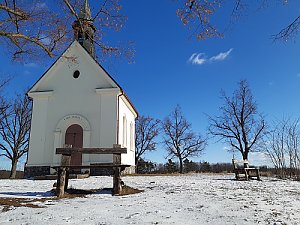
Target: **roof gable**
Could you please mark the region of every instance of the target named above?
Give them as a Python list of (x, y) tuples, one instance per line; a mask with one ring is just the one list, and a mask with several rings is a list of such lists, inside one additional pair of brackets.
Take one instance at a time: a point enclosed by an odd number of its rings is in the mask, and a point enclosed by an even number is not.
[[(60, 76), (66, 76), (65, 72), (66, 73), (78, 70), (80, 71), (82, 67), (87, 68), (87, 66), (89, 70), (88, 72), (99, 77), (94, 77), (98, 83), (101, 82), (104, 88), (110, 88), (110, 87), (122, 89), (120, 86), (105, 70), (94, 58), (90, 56), (86, 50), (75, 40), (71, 44), (66, 50), (51, 66), (32, 87), (29, 91), (29, 93), (33, 92), (37, 92), (53, 90), (55, 89), (51, 83), (51, 80), (56, 79)], [(98, 84), (97, 88), (101, 88), (101, 84)], [(71, 76), (73, 74), (68, 74)]]
[[(129, 105), (130, 105), (137, 115), (137, 111), (134, 106), (121, 87), (95, 59), (75, 40), (70, 45), (66, 50), (50, 67), (40, 78), (32, 87), (28, 92), (28, 96), (36, 96), (36, 94), (42, 95), (49, 93), (58, 92), (62, 94), (71, 89), (75, 89), (83, 91), (95, 91), (103, 89), (104, 90), (109, 90), (109, 92), (114, 92), (118, 89), (119, 94), (124, 96)], [(76, 70), (80, 71), (80, 75), (78, 79), (74, 79), (73, 75)]]

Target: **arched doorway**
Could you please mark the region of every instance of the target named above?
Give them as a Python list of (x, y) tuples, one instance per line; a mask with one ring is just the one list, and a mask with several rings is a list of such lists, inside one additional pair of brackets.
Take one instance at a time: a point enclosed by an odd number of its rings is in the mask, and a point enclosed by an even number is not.
[[(65, 144), (68, 145), (72, 145), (73, 148), (82, 148), (83, 146), (83, 129), (80, 125), (76, 124), (73, 124), (67, 128), (65, 136)], [(75, 153), (71, 155), (71, 165), (82, 165), (82, 154), (80, 153)]]

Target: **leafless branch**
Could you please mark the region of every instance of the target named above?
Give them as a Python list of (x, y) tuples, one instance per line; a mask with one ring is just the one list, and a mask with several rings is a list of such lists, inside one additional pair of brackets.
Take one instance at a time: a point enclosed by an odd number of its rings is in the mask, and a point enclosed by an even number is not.
[(188, 157), (192, 157), (200, 155), (203, 152), (206, 145), (206, 141), (204, 138), (192, 131), (191, 125), (185, 118), (182, 113), (180, 106), (177, 106), (171, 114), (167, 117), (166, 117), (162, 123), (162, 128), (164, 132), (164, 143), (166, 147), (167, 152), (169, 156), (178, 158), (180, 167), (180, 173), (183, 173), (183, 160), (187, 159)]
[(299, 16), (287, 26), (281, 30), (278, 34), (272, 36), (275, 41), (282, 41), (282, 40), (286, 41), (291, 38), (296, 36), (298, 34), (300, 26), (300, 16)]
[(257, 107), (249, 87), (246, 81), (244, 80), (239, 82), (239, 88), (236, 90), (231, 98), (225, 95), (225, 93), (222, 94), (222, 98), (224, 99), (224, 105), (220, 108), (222, 115), (214, 118), (213, 117), (209, 117), (210, 124), (209, 129), (209, 133), (214, 136), (219, 138), (219, 140), (223, 140), (228, 143), (234, 149), (239, 151), (242, 155), (243, 159), (248, 159), (248, 155), (250, 151), (255, 151), (255, 147), (262, 138), (264, 136), (264, 132), (266, 128), (265, 122), (262, 116), (257, 115)]
[(136, 121), (136, 126), (135, 130), (136, 134), (135, 145), (136, 150), (135, 153), (136, 166), (138, 167), (139, 166), (139, 162), (146, 151), (154, 151), (156, 148), (157, 143), (155, 140), (159, 133), (159, 128), (160, 120), (154, 119), (150, 117), (139, 116), (137, 120)]
[[(73, 40), (71, 23), (71, 19), (78, 21), (82, 30), (82, 22), (78, 16), (79, 4), (83, 1), (73, 0), (62, 0), (57, 3), (62, 4), (64, 11), (58, 11), (53, 9), (51, 5), (46, 5), (40, 0), (34, 0), (30, 2), (25, 1), (3, 0), (0, 4), (1, 17), (0, 20), (0, 38), (4, 40), (2, 43), (6, 49), (12, 56), (14, 60), (26, 60), (30, 58), (40, 56), (42, 54), (52, 57), (63, 51), (63, 47)], [(98, 47), (98, 53), (100, 60), (112, 55), (122, 56), (130, 61), (132, 60), (126, 56), (132, 56), (129, 52), (133, 53), (133, 51), (127, 51), (134, 46), (128, 44), (128, 48), (119, 48), (119, 46), (109, 47), (113, 45), (104, 43), (104, 37), (108, 30), (113, 30), (117, 31), (121, 29), (126, 20), (125, 16), (121, 14), (121, 6), (118, 0), (102, 0), (98, 8), (95, 9), (97, 13), (94, 23), (97, 33), (93, 38)]]
[(0, 136), (2, 140), (0, 144), (0, 150), (1, 154), (10, 159), (12, 164), (10, 177), (14, 178), (16, 174), (16, 168), (18, 160), (25, 154), (27, 153), (28, 149), (29, 135), (31, 116), (31, 103), (27, 96), (20, 96), (11, 104), (7, 104), (8, 106), (1, 110), (0, 115)]

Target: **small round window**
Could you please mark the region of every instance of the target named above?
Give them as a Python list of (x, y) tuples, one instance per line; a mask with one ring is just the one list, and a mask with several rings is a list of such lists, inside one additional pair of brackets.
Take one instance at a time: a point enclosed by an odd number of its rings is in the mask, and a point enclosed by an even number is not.
[(79, 77), (80, 73), (77, 69), (73, 74), (73, 77), (76, 79)]

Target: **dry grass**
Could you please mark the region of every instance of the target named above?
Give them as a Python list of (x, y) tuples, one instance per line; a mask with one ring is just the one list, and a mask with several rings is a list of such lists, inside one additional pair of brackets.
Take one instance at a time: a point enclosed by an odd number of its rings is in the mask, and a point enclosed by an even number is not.
[[(0, 170), (0, 179), (9, 179), (10, 171), (4, 170)], [(17, 179), (23, 179), (24, 177), (24, 172), (22, 171), (17, 171), (16, 178)]]
[(4, 206), (2, 210), (2, 212), (6, 212), (12, 209), (12, 207), (22, 207), (39, 208), (45, 208), (45, 206), (40, 206), (36, 204), (33, 204), (33, 202), (36, 203), (40, 202), (44, 202), (50, 200), (49, 198), (34, 199), (24, 198), (0, 198), (0, 205)]
[(209, 172), (194, 172), (182, 173), (182, 174), (177, 172), (175, 173), (156, 173), (140, 174), (136, 174), (138, 173), (132, 174), (126, 174), (122, 176), (189, 176), (193, 174), (212, 175), (211, 176), (219, 175), (223, 175), (234, 174), (231, 172), (224, 171), (224, 172), (217, 173)]
[[(71, 188), (66, 191), (65, 194), (64, 198), (69, 198), (82, 197), (86, 197), (86, 195), (93, 194), (97, 194), (97, 193), (101, 194), (106, 193), (111, 193), (112, 195), (113, 191), (112, 188), (97, 189), (83, 190), (79, 189), (75, 189)], [(136, 189), (125, 185), (123, 186), (122, 187), (122, 192), (119, 196), (135, 194), (143, 192), (142, 190)], [(55, 194), (55, 190), (53, 190), (54, 192)]]
[[(82, 198), (87, 196), (86, 195), (98, 193), (102, 191), (104, 189), (92, 189), (88, 190), (78, 189), (71, 188), (66, 190), (63, 198), (70, 198), (68, 199), (80, 197)], [(52, 191), (55, 196), (55, 194), (56, 190), (54, 188)]]
[[(13, 207), (21, 207), (40, 208), (44, 208), (47, 206), (42, 206), (37, 204), (42, 203), (48, 201), (54, 202), (60, 199), (61, 198), (56, 197), (53, 197), (49, 198), (40, 198), (36, 199), (28, 198), (0, 198), (0, 206), (3, 206), (2, 211), (2, 212), (6, 212), (13, 209)], [(70, 199), (75, 198), (84, 198), (88, 195), (90, 194), (103, 193), (112, 193), (112, 189), (95, 189), (85, 190), (69, 188), (65, 193), (64, 198)], [(140, 190), (127, 186), (123, 186), (121, 195), (120, 196), (134, 194), (139, 193), (144, 191)], [(55, 188), (50, 191), (55, 195)]]
[(122, 187), (122, 193), (120, 194), (121, 196), (126, 195), (136, 194), (139, 193), (143, 192), (142, 190), (136, 189), (125, 185), (125, 186)]
[(179, 176), (186, 175), (188, 174), (173, 173), (153, 173), (143, 174), (139, 174), (135, 173), (137, 174), (126, 174), (122, 176)]

